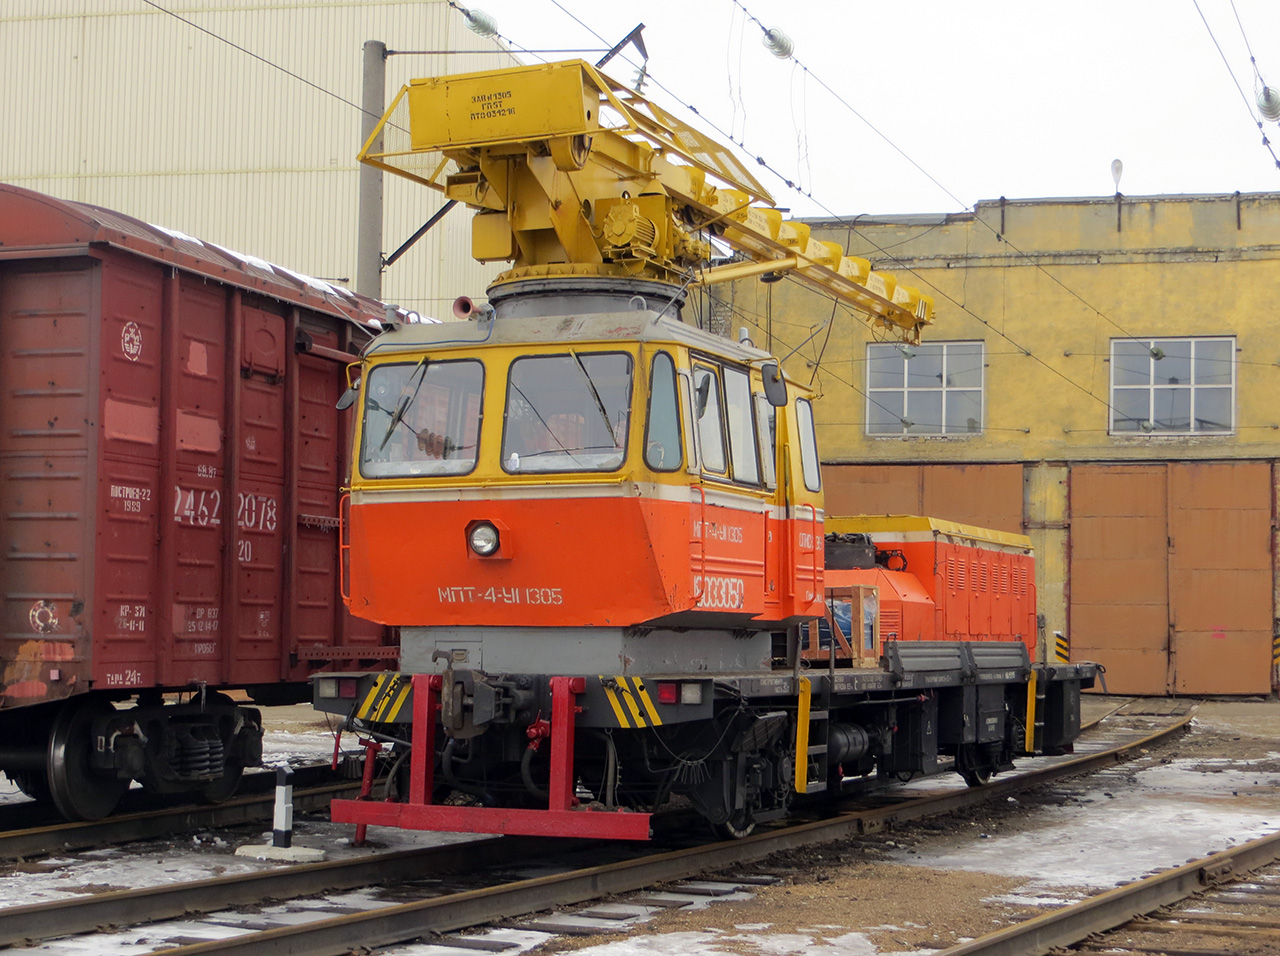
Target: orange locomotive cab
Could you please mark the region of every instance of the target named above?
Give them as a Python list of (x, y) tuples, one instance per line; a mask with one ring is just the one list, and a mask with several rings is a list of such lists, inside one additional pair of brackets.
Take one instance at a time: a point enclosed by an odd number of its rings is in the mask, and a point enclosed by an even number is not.
[[(431, 652), (465, 636), (452, 628), (492, 627), (625, 628), (741, 627), (763, 634), (812, 615), (820, 608), (822, 513), (816, 492), (789, 507), (777, 473), (816, 483), (816, 450), (806, 396), (776, 410), (765, 398), (761, 368), (769, 357), (647, 310), (573, 317), (558, 323), (556, 341), (535, 344), (546, 319), (506, 319), (493, 323), (412, 324), (379, 336), (368, 352), (349, 517), (350, 607), (364, 617), (405, 629), (431, 622)], [(767, 635), (755, 665), (768, 666)]]

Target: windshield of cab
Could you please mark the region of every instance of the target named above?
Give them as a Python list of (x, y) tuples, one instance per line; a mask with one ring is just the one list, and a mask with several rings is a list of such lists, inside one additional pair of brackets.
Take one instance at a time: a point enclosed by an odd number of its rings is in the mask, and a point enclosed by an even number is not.
[(366, 477), (394, 477), (428, 475), (460, 475), (469, 473), (476, 466), (485, 367), (477, 360), (431, 361), (425, 358), (417, 362), (377, 364), (369, 370), (366, 384), (360, 467)]
[(626, 455), (632, 384), (632, 357), (624, 352), (581, 352), (572, 349), (566, 354), (521, 357), (510, 364), (501, 456), (502, 468), (509, 473), (589, 471), (611, 471), (620, 468)]

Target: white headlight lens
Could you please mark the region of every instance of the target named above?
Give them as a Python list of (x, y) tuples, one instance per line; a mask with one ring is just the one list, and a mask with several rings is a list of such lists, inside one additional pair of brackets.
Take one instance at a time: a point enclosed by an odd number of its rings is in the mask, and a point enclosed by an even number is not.
[(492, 524), (484, 523), (474, 527), (470, 534), (470, 546), (475, 553), (481, 556), (489, 556), (497, 551), (499, 544), (499, 537), (497, 529)]

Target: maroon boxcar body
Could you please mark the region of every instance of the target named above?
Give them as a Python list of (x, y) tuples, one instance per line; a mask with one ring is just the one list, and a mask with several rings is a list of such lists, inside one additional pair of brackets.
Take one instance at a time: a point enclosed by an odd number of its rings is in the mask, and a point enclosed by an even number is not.
[(350, 667), (394, 661), (396, 650), (384, 628), (349, 616), (338, 592), (337, 526), (349, 439), (335, 403), (346, 386), (346, 368), (382, 305), (262, 262), (104, 210), (0, 184), (0, 592), (0, 712), (96, 692), (120, 699), (155, 689), (248, 688), (257, 700), (305, 698), (307, 674), (333, 664)]

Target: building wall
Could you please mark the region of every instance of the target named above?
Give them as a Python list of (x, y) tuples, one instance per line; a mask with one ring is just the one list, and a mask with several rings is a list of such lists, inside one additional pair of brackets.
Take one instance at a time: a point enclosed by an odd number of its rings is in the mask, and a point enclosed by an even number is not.
[[(363, 41), (380, 40), (393, 50), (495, 50), (497, 45), (466, 30), (460, 15), (442, 0), (173, 0), (163, 4), (190, 24), (133, 0), (7, 0), (0, 8), (0, 82), (5, 90), (5, 136), (0, 138), (0, 180), (64, 198), (103, 206), (315, 276), (354, 285), (362, 57)], [(498, 270), (472, 262), (467, 211), (459, 207), (384, 275), (383, 297), (420, 312), (446, 315), (458, 294), (479, 295)], [(407, 181), (386, 177), (383, 253), (396, 249), (442, 204), (437, 193)], [(411, 77), (500, 67), (515, 62), (507, 55), (392, 56), (387, 59), (387, 100)], [(250, 50), (258, 59), (210, 34)]]
[[(867, 342), (885, 340), (885, 333), (793, 282), (741, 282), (717, 293), (757, 342), (784, 356), (790, 375), (820, 391), (817, 410), (830, 499), (842, 510), (909, 511), (933, 506), (923, 487), (968, 482), (969, 492), (948, 495), (960, 518), (1031, 534), (1037, 548), (1040, 603), (1047, 631), (1064, 630), (1095, 659), (1114, 662), (1111, 690), (1157, 693), (1266, 693), (1273, 684), (1272, 654), (1277, 578), (1271, 518), (1276, 496), (1272, 464), (1280, 455), (1280, 339), (1275, 336), (1273, 293), (1280, 283), (1280, 194), (986, 202), (964, 215), (812, 221), (814, 238), (832, 241), (935, 297), (937, 321), (923, 333), (926, 342), (979, 341), (985, 344), (982, 432), (955, 436), (867, 436)], [(1164, 436), (1156, 433), (1109, 434), (1111, 341), (1122, 338), (1235, 336), (1234, 424), (1229, 434)], [(1153, 467), (1152, 477), (1128, 482), (1119, 511), (1081, 505), (1097, 482), (1138, 462)], [(1126, 522), (1144, 515), (1164, 534), (1147, 542), (1149, 563), (1141, 568), (1124, 557), (1137, 546), (1122, 533)], [(1143, 628), (1134, 625), (1126, 593), (1159, 605)], [(991, 476), (1010, 467), (1022, 476), (1020, 501), (1007, 480)], [(1242, 484), (1235, 464), (1259, 465)], [(1261, 553), (1266, 586), (1259, 589), (1256, 563)], [(1122, 652), (1136, 641), (1151, 654)], [(1110, 576), (1093, 573), (1108, 559)], [(1192, 481), (1186, 468), (1203, 463)]]

